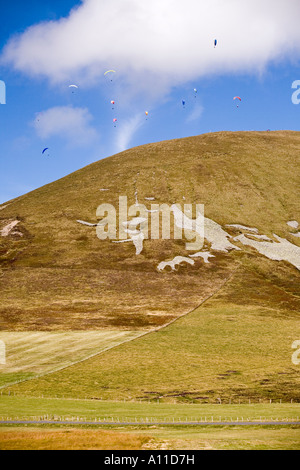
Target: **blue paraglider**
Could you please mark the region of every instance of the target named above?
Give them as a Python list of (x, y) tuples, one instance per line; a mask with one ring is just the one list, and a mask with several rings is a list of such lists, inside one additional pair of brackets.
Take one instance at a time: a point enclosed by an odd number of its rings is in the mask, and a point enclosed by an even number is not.
[(216, 48), (218, 41), (217, 43), (217, 39), (215, 39), (214, 42), (214, 47)]

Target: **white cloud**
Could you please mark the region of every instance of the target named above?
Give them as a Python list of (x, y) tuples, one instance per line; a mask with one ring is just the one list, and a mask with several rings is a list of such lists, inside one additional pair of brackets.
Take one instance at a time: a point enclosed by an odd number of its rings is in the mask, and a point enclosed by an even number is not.
[(98, 136), (97, 132), (90, 124), (92, 117), (88, 110), (84, 108), (76, 108), (65, 106), (67, 107), (54, 107), (42, 112), (38, 113), (33, 124), (37, 133), (40, 138), (45, 139), (52, 137), (60, 137), (66, 139), (70, 144), (79, 145), (85, 145), (95, 141)]
[(117, 126), (117, 142), (116, 140), (117, 147), (117, 151), (121, 152), (129, 148), (132, 139), (134, 135), (143, 124), (143, 121), (140, 114), (137, 115), (126, 121)]
[[(55, 84), (72, 78), (86, 84), (100, 78), (108, 68), (115, 68), (121, 81), (138, 90), (147, 90), (158, 94), (167, 91), (172, 86), (213, 73), (260, 72), (272, 61), (283, 59), (298, 59), (300, 54), (300, 30), (299, 26), (300, 0), (121, 0), (84, 0), (80, 6), (72, 10), (67, 18), (35, 25), (9, 41), (2, 54), (1, 62), (10, 64), (17, 70), (33, 76), (45, 76)], [(214, 38), (218, 38), (218, 48), (213, 48)]]

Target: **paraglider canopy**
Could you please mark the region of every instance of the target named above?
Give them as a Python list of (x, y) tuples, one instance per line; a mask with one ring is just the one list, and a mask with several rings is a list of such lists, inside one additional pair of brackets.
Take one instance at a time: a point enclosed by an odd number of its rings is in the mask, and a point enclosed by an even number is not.
[[(105, 78), (107, 76), (112, 76), (110, 75), (116, 73), (116, 71), (114, 70), (107, 70), (104, 74)], [(112, 77), (111, 80), (112, 82)]]
[(43, 155), (48, 149), (49, 151), (49, 148), (45, 148), (42, 152)]
[[(238, 96), (237, 96), (232, 99), (234, 100), (239, 100), (241, 103), (242, 99)], [(238, 104), (237, 107), (239, 107)]]
[(78, 86), (76, 85), (69, 85), (69, 88), (72, 89), (72, 93), (74, 93), (74, 89), (78, 89)]
[(214, 47), (218, 46), (217, 45), (217, 39), (215, 39), (214, 42)]
[(182, 104), (184, 108), (185, 106), (185, 102), (186, 104), (185, 100), (182, 100)]

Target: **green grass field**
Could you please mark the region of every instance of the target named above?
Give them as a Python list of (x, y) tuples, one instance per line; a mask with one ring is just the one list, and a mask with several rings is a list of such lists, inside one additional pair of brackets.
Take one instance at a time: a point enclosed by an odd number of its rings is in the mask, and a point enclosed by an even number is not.
[[(13, 392), (23, 395), (54, 397), (113, 399), (158, 400), (184, 402), (196, 401), (200, 403), (235, 400), (241, 399), (299, 401), (300, 380), (299, 367), (292, 363), (292, 344), (300, 330), (299, 315), (291, 309), (293, 301), (292, 295), (274, 287), (255, 272), (242, 270), (235, 275), (218, 294), (193, 312), (161, 330), (115, 348), (100, 355), (61, 371), (8, 388)], [(276, 293), (280, 299), (285, 298), (291, 299), (288, 308), (283, 300), (279, 305)], [(257, 303), (266, 295), (266, 300), (262, 306)], [(234, 302), (238, 288), (240, 292), (240, 299)], [(254, 283), (258, 290), (251, 289)]]
[[(24, 419), (55, 418), (58, 423), (54, 425), (38, 424), (32, 425), (0, 425), (0, 449), (100, 449), (189, 450), (233, 450), (257, 450), (270, 449), (300, 450), (300, 425), (278, 426), (239, 426), (193, 427), (184, 424), (186, 420), (214, 422), (221, 420), (233, 421), (247, 419), (260, 423), (273, 420), (286, 421), (299, 420), (300, 404), (264, 404), (222, 405), (162, 404), (102, 402), (89, 400), (27, 398), (15, 396), (0, 396), (0, 419)], [(75, 424), (60, 425), (59, 418), (74, 420)], [(166, 421), (172, 423), (173, 418), (178, 423), (180, 419), (183, 424), (179, 426), (165, 425)], [(132, 422), (132, 426), (115, 425), (123, 420)], [(97, 419), (94, 425), (83, 425), (81, 421), (93, 421)], [(151, 426), (151, 420), (162, 424)], [(112, 418), (115, 424), (112, 428)], [(104, 426), (103, 419), (107, 420)], [(145, 426), (146, 421), (149, 425)]]
[(135, 338), (143, 333), (142, 331), (135, 331), (119, 330), (62, 332), (12, 332), (2, 331), (0, 335), (1, 339), (5, 344), (7, 361), (5, 365), (0, 366), (0, 388), (20, 380), (24, 380), (62, 368), (83, 360), (100, 352), (114, 347), (124, 342)]
[(125, 421), (146, 420), (146, 418), (161, 421), (162, 425), (166, 421), (172, 422), (181, 420), (184, 424), (186, 420), (196, 421), (207, 420), (207, 422), (216, 421), (236, 420), (240, 419), (257, 421), (266, 420), (295, 420), (300, 419), (300, 404), (275, 403), (215, 405), (152, 403), (109, 402), (94, 400), (82, 400), (35, 398), (1, 395), (0, 400), (0, 418), (17, 419), (29, 419), (48, 416), (59, 418), (89, 420), (101, 419)]

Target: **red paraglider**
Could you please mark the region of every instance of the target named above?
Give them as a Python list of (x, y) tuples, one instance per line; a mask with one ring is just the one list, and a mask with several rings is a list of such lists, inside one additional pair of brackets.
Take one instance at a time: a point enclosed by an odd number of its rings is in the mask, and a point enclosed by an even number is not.
[[(242, 99), (238, 96), (237, 96), (232, 99), (234, 100), (239, 100), (241, 103)], [(239, 105), (236, 106), (239, 107)]]

